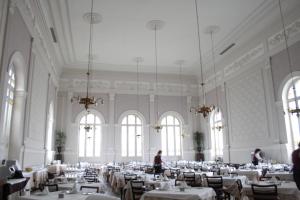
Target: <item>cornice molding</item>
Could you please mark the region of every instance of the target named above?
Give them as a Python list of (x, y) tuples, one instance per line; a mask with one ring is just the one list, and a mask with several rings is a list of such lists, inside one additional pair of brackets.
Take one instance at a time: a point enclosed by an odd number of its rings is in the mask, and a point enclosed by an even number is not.
[[(277, 47), (285, 41), (284, 36), (284, 32), (282, 28), (281, 30), (276, 33), (268, 38), (267, 41), (268, 45), (268, 49), (271, 50)], [(300, 19), (299, 19), (295, 21), (294, 22), (289, 24), (286, 28), (287, 37), (288, 39), (293, 37), (300, 33)]]
[[(183, 85), (175, 83), (157, 83), (157, 91), (155, 88), (155, 83), (149, 82), (139, 82), (139, 90), (141, 95), (145, 95), (156, 94), (166, 96), (179, 96), (182, 94), (184, 96), (198, 96), (197, 85), (191, 84), (183, 84)], [(110, 93), (112, 92), (118, 94), (136, 94), (136, 89), (137, 82), (133, 81), (119, 81), (97, 80), (90, 80), (90, 86), (91, 92), (98, 93)], [(64, 91), (83, 92), (86, 90), (86, 86), (87, 82), (85, 79), (60, 79), (60, 91)], [(181, 86), (183, 88), (181, 92)]]

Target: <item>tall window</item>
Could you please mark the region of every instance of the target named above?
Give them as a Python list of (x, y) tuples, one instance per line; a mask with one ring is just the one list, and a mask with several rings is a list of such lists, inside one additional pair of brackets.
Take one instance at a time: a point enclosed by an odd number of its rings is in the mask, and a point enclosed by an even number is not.
[(100, 157), (101, 135), (102, 130), (101, 125), (101, 121), (99, 117), (94, 114), (90, 113), (87, 114), (81, 118), (79, 126), (79, 157)]
[[(289, 143), (292, 145), (293, 149), (296, 149), (300, 140), (300, 134), (299, 130), (300, 126), (300, 118), (296, 116), (298, 115), (296, 114), (292, 114), (288, 112), (287, 111), (285, 116), (286, 128), (287, 130)], [(294, 91), (293, 86), (293, 84), (290, 84), (286, 94), (284, 91), (283, 97), (283, 101), (285, 104), (284, 106), (286, 111), (290, 109), (291, 110), (296, 108), (296, 107), (300, 108), (300, 81), (299, 79), (294, 81), (295, 89)]]
[(212, 151), (212, 156), (216, 158), (223, 157), (223, 130), (222, 113), (218, 110), (217, 110), (213, 112), (210, 119), (211, 135), (211, 144), (213, 152)]
[(142, 120), (135, 114), (130, 114), (125, 116), (122, 120), (121, 127), (122, 151), (122, 156), (125, 157), (138, 157), (142, 156)]
[(6, 92), (4, 98), (4, 119), (3, 128), (4, 136), (8, 137), (10, 133), (11, 125), (12, 114), (14, 101), (15, 83), (15, 73), (13, 65), (11, 65), (8, 72), (7, 83)]
[(163, 155), (168, 156), (180, 156), (181, 154), (181, 133), (182, 125), (179, 119), (177, 118), (173, 115), (167, 115), (166, 117), (162, 118), (161, 123), (162, 127), (163, 127), (161, 131), (161, 139)]

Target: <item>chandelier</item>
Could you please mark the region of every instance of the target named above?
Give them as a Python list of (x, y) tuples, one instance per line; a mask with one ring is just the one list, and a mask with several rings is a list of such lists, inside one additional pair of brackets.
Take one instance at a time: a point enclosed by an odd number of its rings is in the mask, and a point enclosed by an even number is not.
[[(292, 85), (293, 93), (296, 94), (295, 80), (294, 79), (292, 67), (291, 57), (288, 44), (288, 38), (286, 29), (284, 21), (283, 13), (282, 9), (281, 0), (278, 0), (280, 12), (281, 21), (283, 30), (283, 34), (285, 43), (285, 46), (287, 54), (288, 59), (289, 69), (291, 76)], [(296, 114), (296, 115), (299, 119), (300, 115), (300, 109), (297, 101), (295, 97), (295, 102), (296, 108), (294, 109), (288, 108), (288, 112), (292, 114)]]
[(89, 37), (89, 48), (88, 59), (88, 63), (87, 74), (86, 72), (87, 79), (86, 96), (82, 97), (78, 96), (72, 97), (71, 100), (72, 103), (76, 101), (78, 103), (79, 103), (81, 106), (82, 104), (87, 111), (90, 107), (91, 106), (96, 106), (100, 103), (101, 104), (103, 104), (103, 99), (101, 98), (97, 98), (90, 96), (89, 95), (90, 74), (90, 69), (92, 65), (92, 48), (93, 30), (93, 24), (94, 24), (93, 20), (93, 16), (94, 0), (92, 0), (91, 3), (91, 11), (89, 19), (89, 25), (90, 23), (89, 32), (90, 30)]
[[(156, 94), (158, 91), (158, 64), (157, 47), (157, 31), (162, 29), (165, 24), (163, 21), (159, 20), (152, 20), (147, 23), (147, 28), (154, 31), (154, 37), (155, 55), (155, 86)], [(158, 97), (157, 95), (157, 100), (155, 106), (156, 104), (156, 120), (155, 118), (156, 124), (153, 125), (153, 129), (158, 133), (160, 132), (163, 127), (159, 122), (158, 102)]]
[(197, 26), (198, 44), (199, 55), (200, 63), (201, 81), (202, 94), (203, 100), (203, 104), (198, 106), (192, 106), (189, 111), (197, 115), (200, 114), (205, 118), (214, 110), (215, 106), (207, 106), (206, 103), (205, 85), (204, 81), (203, 72), (203, 65), (202, 61), (201, 44), (200, 31), (199, 22), (199, 18), (198, 9), (197, 0), (195, 0), (196, 16)]

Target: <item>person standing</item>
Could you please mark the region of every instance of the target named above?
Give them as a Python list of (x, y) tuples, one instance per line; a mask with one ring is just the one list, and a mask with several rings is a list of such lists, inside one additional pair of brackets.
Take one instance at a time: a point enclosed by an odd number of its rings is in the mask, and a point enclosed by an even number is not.
[(300, 190), (300, 143), (298, 143), (298, 149), (297, 149), (293, 151), (292, 156), (293, 168), (292, 168), (294, 180), (296, 183), (298, 190)]
[(156, 174), (161, 173), (162, 169), (162, 161), (161, 156), (162, 152), (163, 151), (159, 150), (154, 158), (154, 173)]
[(261, 154), (261, 149), (257, 148), (256, 150), (255, 148), (254, 154), (252, 160), (252, 162), (255, 166), (259, 164), (258, 163), (263, 161), (263, 160), (260, 154)]

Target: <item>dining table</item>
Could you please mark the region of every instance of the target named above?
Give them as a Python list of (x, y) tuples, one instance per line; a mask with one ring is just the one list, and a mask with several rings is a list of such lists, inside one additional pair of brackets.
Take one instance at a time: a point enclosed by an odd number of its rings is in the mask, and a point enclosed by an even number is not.
[[(275, 183), (277, 186), (278, 195), (280, 199), (281, 200), (300, 200), (300, 192), (297, 187), (295, 182), (291, 181), (279, 181)], [(246, 196), (251, 200), (252, 195), (253, 195), (251, 186), (251, 182), (248, 183), (243, 185), (242, 194), (242, 196)], [(256, 184), (262, 185), (266, 185), (275, 184), (268, 181), (258, 181), (260, 182), (256, 182)]]
[[(50, 192), (48, 193), (38, 192), (34, 194), (23, 196), (18, 197), (19, 199), (20, 200), (54, 200), (59, 199), (58, 196), (58, 195), (63, 192), (59, 191), (57, 192)], [(79, 193), (81, 192), (74, 194), (70, 194), (64, 193), (64, 197), (63, 200), (85, 200), (87, 198), (88, 194), (89, 193)]]
[(183, 192), (182, 190), (181, 192), (179, 187), (175, 187), (168, 190), (158, 190), (160, 189), (150, 191), (143, 194), (143, 195), (140, 200), (214, 200), (216, 195), (215, 191), (211, 188), (205, 187), (194, 187), (186, 188)]

